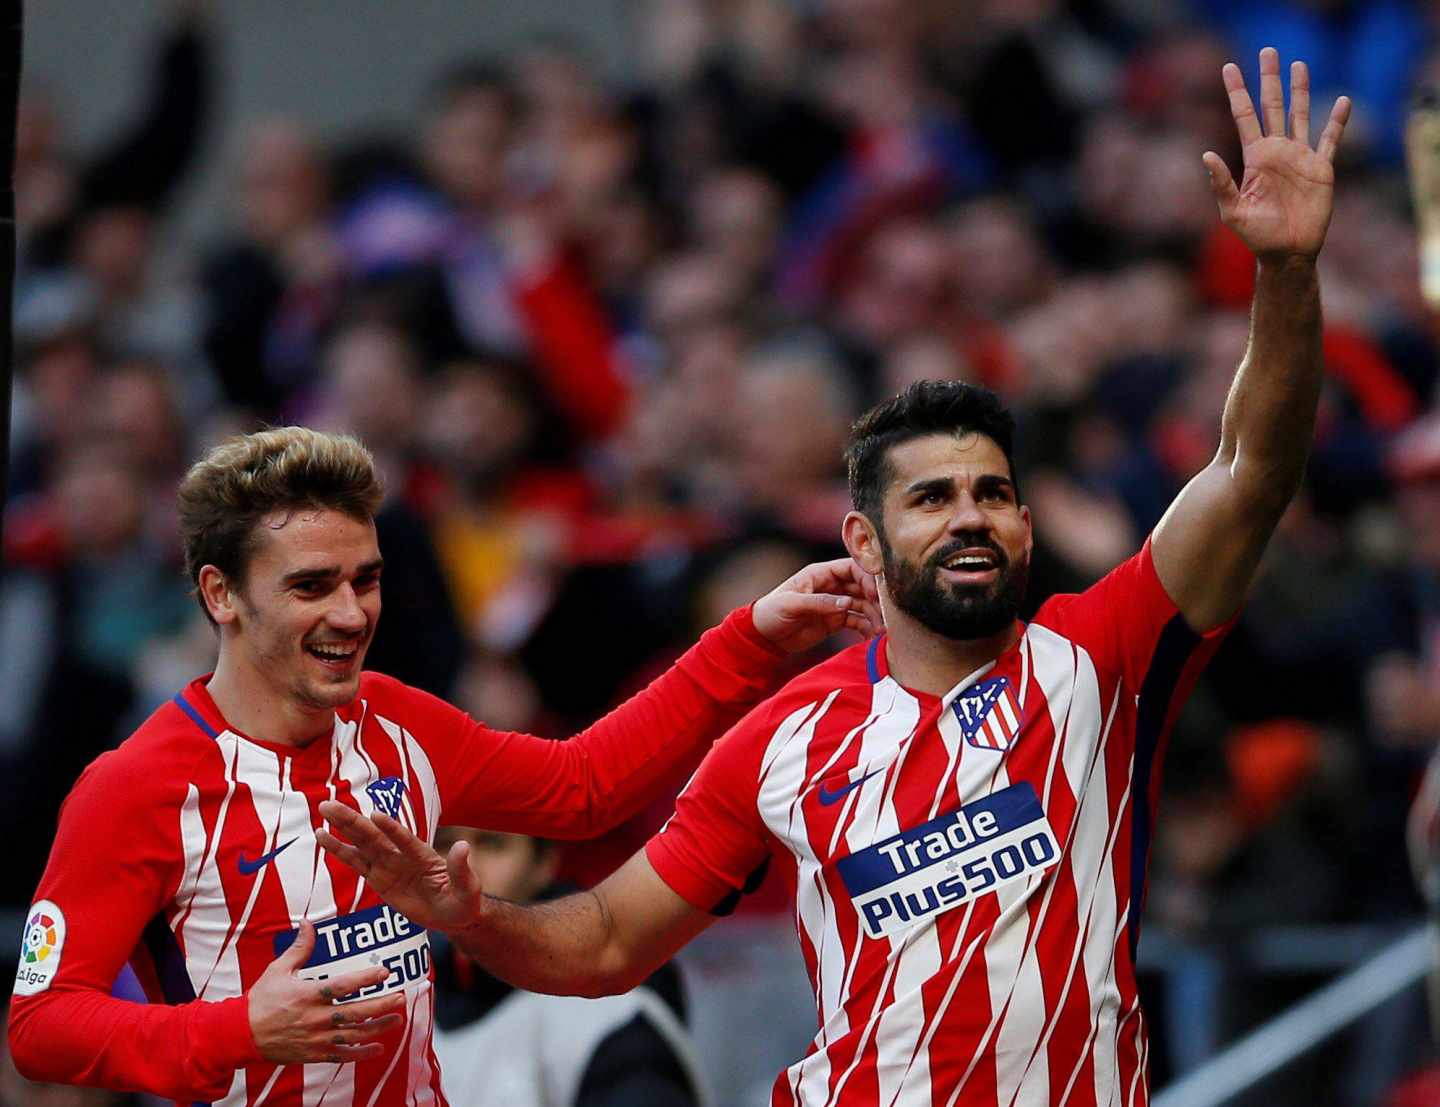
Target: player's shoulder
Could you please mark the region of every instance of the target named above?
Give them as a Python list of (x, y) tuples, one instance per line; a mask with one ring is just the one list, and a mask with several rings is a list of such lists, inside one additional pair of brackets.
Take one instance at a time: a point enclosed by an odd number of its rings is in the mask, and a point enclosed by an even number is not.
[(200, 777), (196, 764), (216, 756), (215, 739), (188, 710), (180, 695), (159, 705), (119, 746), (101, 754), (83, 771), (71, 793), (94, 799), (103, 797), (106, 802), (123, 802), (133, 807), (172, 802), (183, 794), (188, 784)]
[(1161, 584), (1154, 563), (1151, 543), (1148, 539), (1138, 551), (1120, 563), (1083, 591), (1053, 595), (1042, 603), (1030, 621), (1032, 625), (1043, 627), (1067, 637), (1144, 620), (1152, 610), (1166, 616), (1174, 612), (1174, 605)]
[(436, 695), (379, 672), (367, 670), (362, 672), (359, 690), (355, 704), (371, 714), (387, 718), (416, 732), (418, 736), (432, 724), (450, 725), (465, 717), (461, 710)]

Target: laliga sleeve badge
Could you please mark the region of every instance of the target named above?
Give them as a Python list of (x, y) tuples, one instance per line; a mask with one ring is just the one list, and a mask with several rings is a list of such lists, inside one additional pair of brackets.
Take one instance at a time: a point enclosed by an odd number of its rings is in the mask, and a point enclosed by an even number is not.
[(36, 994), (47, 990), (57, 974), (66, 935), (66, 922), (63, 914), (56, 904), (47, 900), (38, 901), (29, 911), (23, 933), (14, 993), (21, 996)]

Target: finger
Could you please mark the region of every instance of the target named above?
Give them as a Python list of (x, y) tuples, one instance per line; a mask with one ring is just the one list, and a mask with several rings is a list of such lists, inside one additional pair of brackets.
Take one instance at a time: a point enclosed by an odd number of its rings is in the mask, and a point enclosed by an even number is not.
[(327, 1042), (322, 1044), (317, 1043), (308, 1061), (327, 1062), (337, 1064), (352, 1063), (377, 1057), (383, 1054), (384, 1048), (382, 1044), (373, 1042), (360, 1045), (339, 1045)]
[(1298, 60), (1292, 63), (1290, 74), (1290, 97), (1291, 103), (1290, 126), (1290, 136), (1295, 140), (1309, 145), (1310, 107), (1310, 93), (1308, 68), (1305, 62)]
[(1222, 78), (1226, 89), (1231, 111), (1242, 145), (1247, 146), (1263, 137), (1259, 121), (1239, 67), (1233, 63), (1227, 63), (1222, 69)]
[(1202, 157), (1202, 161), (1209, 174), (1210, 187), (1222, 214), (1226, 216), (1238, 201), (1239, 195), (1235, 181), (1223, 159), (1212, 151), (1207, 151)]
[(1285, 117), (1283, 87), (1280, 76), (1278, 51), (1271, 47), (1261, 49), (1259, 57), (1260, 73), (1260, 101), (1266, 135), (1282, 137), (1285, 133)]
[(1351, 113), (1352, 103), (1349, 97), (1341, 96), (1336, 100), (1316, 148), (1318, 153), (1333, 163), (1334, 157)]
[(313, 951), (315, 943), (315, 928), (309, 919), (302, 919), (297, 930), (297, 936), (290, 946), (275, 959), (286, 972), (293, 972), (305, 964)]
[(343, 1014), (345, 1021), (339, 1025), (348, 1027), (392, 1016), (403, 1019), (407, 1003), (405, 993), (397, 990), (380, 996), (350, 1002), (332, 1009), (324, 1021), (325, 1026), (334, 1027), (333, 1019), (335, 1014)]
[(385, 855), (393, 853), (394, 849), (386, 835), (376, 827), (372, 821), (346, 808), (352, 818), (348, 818), (343, 824), (338, 820), (334, 820), (336, 826), (343, 830), (353, 846), (372, 862)]
[(371, 822), (387, 840), (393, 851), (398, 852), (403, 859), (424, 864), (430, 864), (438, 855), (434, 849), (397, 820), (376, 811), (371, 817)]
[(322, 829), (316, 831), (316, 839), (323, 848), (343, 862), (363, 875), (371, 866), (367, 858), (355, 847), (342, 842), (326, 831)]
[(322, 1000), (328, 1003), (384, 981), (391, 975), (390, 970), (381, 965), (342, 974), (319, 982), (318, 994)]
[(882, 630), (883, 626), (872, 619), (858, 612), (847, 613), (845, 628), (854, 631), (867, 638), (873, 637)]
[(403, 1026), (404, 1020), (400, 1014), (393, 1012), (376, 1018), (346, 1023), (343, 1030), (338, 1029), (331, 1037), (332, 1044), (356, 1044), (373, 1040), (393, 1032)]

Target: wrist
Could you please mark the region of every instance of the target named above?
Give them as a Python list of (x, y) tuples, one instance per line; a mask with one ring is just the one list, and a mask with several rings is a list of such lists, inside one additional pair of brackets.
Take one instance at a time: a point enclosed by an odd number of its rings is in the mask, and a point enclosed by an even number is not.
[(1300, 254), (1257, 255), (1257, 279), (1276, 280), (1300, 283), (1308, 283), (1317, 279), (1317, 255)]

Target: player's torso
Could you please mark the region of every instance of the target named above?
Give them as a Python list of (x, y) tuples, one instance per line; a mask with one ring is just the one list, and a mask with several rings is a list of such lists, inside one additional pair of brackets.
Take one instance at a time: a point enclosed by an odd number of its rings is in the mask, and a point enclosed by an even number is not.
[(259, 1066), (238, 1074), (226, 1103), (333, 1104), (339, 1107), (372, 1102), (436, 1102), (440, 1085), (431, 1050), (430, 950), (425, 931), (383, 903), (355, 872), (326, 854), (316, 840), (319, 803), (330, 798), (394, 816), (428, 841), (433, 837), (439, 804), (434, 772), (424, 750), (401, 718), (389, 718), (362, 699), (357, 710), (337, 720), (331, 739), (318, 739), (300, 751), (283, 751), (223, 729), (200, 711), (188, 712), (196, 726), (209, 732), (214, 749), (200, 760), (178, 814), (182, 868), (176, 895), (147, 937), (169, 999), (186, 999), (185, 984), (197, 999), (219, 1000), (245, 992), (293, 939), (300, 921), (308, 917), (316, 926), (316, 948), (299, 975), (316, 981), (384, 963), (391, 976), (365, 996), (404, 990), (407, 1019), (380, 1059), (351, 1065)]
[(1112, 1052), (1093, 1047), (1098, 1027), (1113, 1038), (1134, 994), (1129, 968), (1114, 957), (1130, 898), (1128, 801), (1136, 698), (1067, 639), (1032, 624), (1016, 647), (939, 699), (907, 692), (885, 670), (882, 644), (869, 651), (866, 679), (798, 706), (772, 737), (762, 770), (759, 807), (780, 853), (794, 861), (798, 929), (819, 1002), (821, 1029), (810, 1055), (777, 1083), (777, 1102), (931, 1104), (963, 1089), (962, 1103), (1049, 1104), (1049, 1090), (1074, 1085), (1069, 1103), (1090, 1103), (1117, 1063)]

